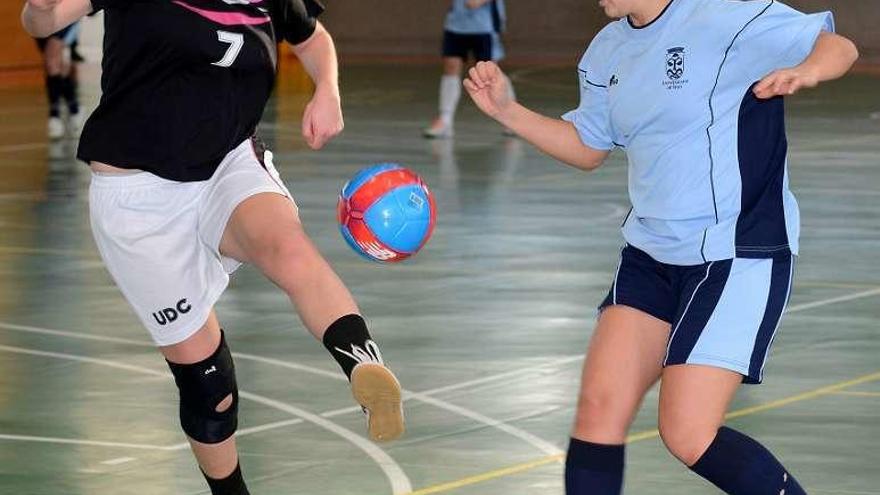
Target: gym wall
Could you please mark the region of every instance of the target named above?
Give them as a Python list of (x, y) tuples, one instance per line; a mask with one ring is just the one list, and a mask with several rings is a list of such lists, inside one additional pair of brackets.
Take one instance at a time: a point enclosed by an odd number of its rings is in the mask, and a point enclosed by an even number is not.
[(24, 1), (12, 0), (2, 0), (0, 4), (0, 78), (4, 77), (2, 72), (7, 72), (33, 69), (41, 66), (39, 53), (32, 38), (25, 32), (21, 26), (20, 16)]
[[(328, 11), (322, 19), (334, 35), (342, 55), (352, 57), (375, 57), (386, 56), (410, 58), (438, 57), (444, 16), (450, 0), (324, 0)], [(509, 17), (508, 30), (505, 36), (509, 60), (525, 62), (575, 63), (592, 36), (608, 22), (596, 0), (506, 0)], [(863, 54), (863, 61), (880, 62), (880, 0), (791, 0), (786, 2), (796, 8), (808, 12), (834, 9), (838, 31), (856, 40)]]

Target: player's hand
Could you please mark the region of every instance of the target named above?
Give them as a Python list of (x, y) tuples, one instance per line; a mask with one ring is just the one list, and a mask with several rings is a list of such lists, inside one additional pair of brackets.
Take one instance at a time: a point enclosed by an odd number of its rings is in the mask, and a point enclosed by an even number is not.
[(56, 6), (61, 3), (62, 0), (27, 0), (27, 4), (31, 7), (38, 10), (51, 10)]
[(302, 134), (309, 147), (315, 150), (321, 149), (327, 142), (340, 133), (344, 127), (344, 122), (341, 107), (340, 97), (336, 88), (329, 88), (319, 87), (305, 109), (302, 121)]
[(466, 7), (470, 9), (475, 9), (479, 8), (488, 2), (486, 1), (488, 0), (466, 0)]
[(499, 119), (502, 114), (511, 107), (514, 102), (511, 96), (508, 85), (509, 81), (495, 62), (479, 62), (468, 71), (468, 77), (464, 80), (463, 85), (477, 106), (485, 113), (492, 118)]
[(792, 68), (778, 70), (768, 75), (756, 85), (753, 91), (758, 98), (767, 99), (779, 96), (785, 96), (792, 95), (804, 88), (811, 88), (817, 86), (819, 82), (818, 77), (811, 71), (801, 67), (794, 67)]

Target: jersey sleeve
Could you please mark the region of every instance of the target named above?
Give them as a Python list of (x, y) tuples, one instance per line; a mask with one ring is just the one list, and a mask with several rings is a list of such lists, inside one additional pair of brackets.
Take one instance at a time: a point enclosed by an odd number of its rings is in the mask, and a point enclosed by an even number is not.
[(562, 116), (563, 120), (570, 122), (574, 125), (582, 141), (585, 145), (597, 150), (611, 150), (614, 146), (611, 134), (607, 71), (601, 64), (603, 57), (601, 47), (602, 43), (596, 38), (591, 44), (582, 58), (578, 66), (578, 76), (580, 95), (580, 102), (577, 108), (566, 113)]
[(282, 39), (292, 44), (302, 43), (312, 36), (317, 26), (317, 18), (324, 12), (324, 6), (317, 0), (276, 0), (273, 4), (271, 15), (277, 38)]
[(746, 66), (756, 80), (762, 78), (775, 70), (799, 65), (810, 55), (821, 32), (834, 32), (834, 19), (831, 11), (812, 14), (805, 14), (777, 1), (773, 1), (767, 8), (757, 15), (749, 26), (744, 29), (742, 43), (739, 49), (743, 52)]

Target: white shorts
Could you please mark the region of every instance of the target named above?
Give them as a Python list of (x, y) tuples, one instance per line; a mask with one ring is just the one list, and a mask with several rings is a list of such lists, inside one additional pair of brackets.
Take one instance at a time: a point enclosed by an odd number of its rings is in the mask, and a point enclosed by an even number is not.
[(214, 305), (228, 284), (229, 276), (242, 263), (219, 254), (219, 246), (227, 223), (236, 206), (254, 194), (274, 192), (294, 200), (273, 165), (271, 152), (266, 151), (261, 161), (252, 140), (247, 140), (227, 155), (209, 180), (197, 182), (175, 182), (144, 172), (126, 175), (93, 174), (89, 194), (91, 226), (96, 243), (105, 264), (117, 285), (158, 346), (166, 346), (184, 341), (205, 323)]

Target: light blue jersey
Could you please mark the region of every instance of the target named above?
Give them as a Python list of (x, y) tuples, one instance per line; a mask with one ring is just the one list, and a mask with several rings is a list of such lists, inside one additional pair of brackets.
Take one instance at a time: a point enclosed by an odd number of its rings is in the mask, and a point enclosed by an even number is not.
[(466, 0), (453, 0), (452, 5), (446, 17), (445, 30), (455, 33), (464, 34), (476, 34), (499, 33), (503, 31), (506, 20), (506, 13), (504, 0), (492, 0), (478, 8), (474, 9), (467, 8)]
[(562, 117), (575, 125), (584, 144), (603, 151), (618, 147), (625, 149), (629, 164), (628, 190), (633, 207), (622, 228), (625, 241), (667, 264), (690, 265), (734, 258), (768, 258), (798, 253), (799, 209), (788, 185), (783, 99), (757, 100), (750, 88), (773, 70), (799, 65), (810, 54), (821, 30), (834, 31), (831, 13), (806, 15), (773, 0), (674, 0), (654, 22), (637, 29), (625, 18), (607, 25), (592, 42), (579, 63), (581, 106)]

